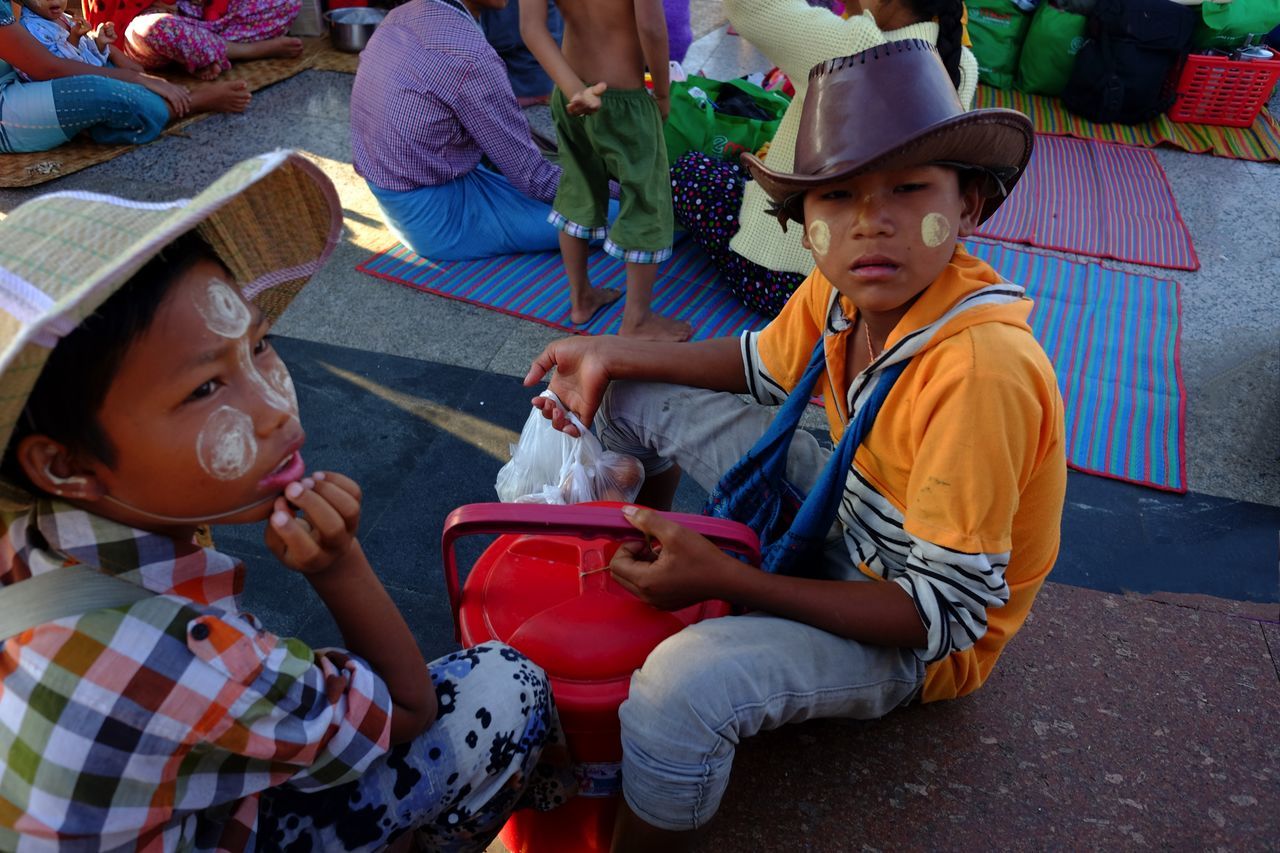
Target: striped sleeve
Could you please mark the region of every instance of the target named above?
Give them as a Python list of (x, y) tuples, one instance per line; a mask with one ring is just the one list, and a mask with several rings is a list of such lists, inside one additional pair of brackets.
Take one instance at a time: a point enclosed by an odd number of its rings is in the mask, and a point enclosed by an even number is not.
[(950, 550), (908, 534), (912, 541), (905, 575), (893, 580), (910, 595), (927, 632), (927, 645), (915, 653), (925, 664), (940, 660), (950, 654), (973, 646), (987, 631), (987, 610), (1001, 607), (1008, 602), (1009, 590), (1004, 575), (1010, 553), (966, 553)]
[(740, 343), (746, 382), (749, 394), (763, 405), (779, 405), (786, 399), (788, 392), (768, 371), (759, 353), (759, 333), (748, 330), (742, 333)]

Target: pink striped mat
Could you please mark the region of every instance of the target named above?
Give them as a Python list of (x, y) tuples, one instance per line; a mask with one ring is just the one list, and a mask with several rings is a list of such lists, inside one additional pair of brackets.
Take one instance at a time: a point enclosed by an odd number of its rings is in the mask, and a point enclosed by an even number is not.
[(1038, 134), (1030, 166), (1006, 202), (977, 232), (979, 236), (1044, 248), (1173, 269), (1198, 270), (1199, 265), (1189, 233), (1176, 206), (1167, 178), (1152, 151), (1136, 147)]

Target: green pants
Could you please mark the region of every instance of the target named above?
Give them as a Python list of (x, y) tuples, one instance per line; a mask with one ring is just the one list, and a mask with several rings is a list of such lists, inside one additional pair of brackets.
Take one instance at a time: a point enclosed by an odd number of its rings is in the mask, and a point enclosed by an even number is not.
[[(562, 231), (583, 239), (605, 238), (604, 250), (626, 262), (659, 263), (670, 257), (674, 222), (670, 181), (661, 118), (656, 102), (645, 89), (605, 91), (600, 111), (588, 116), (570, 116), (566, 111), (567, 98), (558, 87), (552, 93), (551, 106), (559, 141), (559, 162), (563, 171), (549, 221)], [(620, 209), (612, 227), (606, 228), (610, 179), (620, 184)]]

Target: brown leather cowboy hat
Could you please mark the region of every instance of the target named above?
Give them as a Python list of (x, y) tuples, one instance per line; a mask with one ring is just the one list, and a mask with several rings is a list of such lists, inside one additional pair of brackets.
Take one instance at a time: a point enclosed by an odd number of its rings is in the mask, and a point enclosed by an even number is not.
[(987, 176), (981, 222), (994, 213), (1025, 170), (1031, 154), (1034, 136), (1031, 120), (1020, 112), (1004, 109), (965, 110), (934, 46), (925, 40), (914, 39), (889, 42), (860, 53), (823, 62), (812, 69), (796, 140), (794, 173), (774, 172), (753, 154), (743, 154), (742, 161), (772, 200), (783, 228), (788, 219), (804, 223), (803, 198), (805, 191), (870, 171), (926, 164), (939, 164), (980, 171)]

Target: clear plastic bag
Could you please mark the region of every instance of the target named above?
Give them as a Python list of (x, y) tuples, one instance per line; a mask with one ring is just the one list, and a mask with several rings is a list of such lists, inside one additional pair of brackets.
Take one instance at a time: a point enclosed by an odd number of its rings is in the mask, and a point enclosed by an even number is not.
[[(511, 447), (513, 458), (499, 471), (495, 487), (501, 502), (555, 504), (568, 504), (602, 500), (626, 502), (634, 501), (644, 481), (644, 470), (639, 460), (626, 455), (604, 450), (597, 437), (570, 412), (566, 413), (581, 435), (573, 437), (555, 429), (539, 410), (533, 409), (525, 423), (518, 444)], [(549, 389), (541, 395), (561, 403)]]

